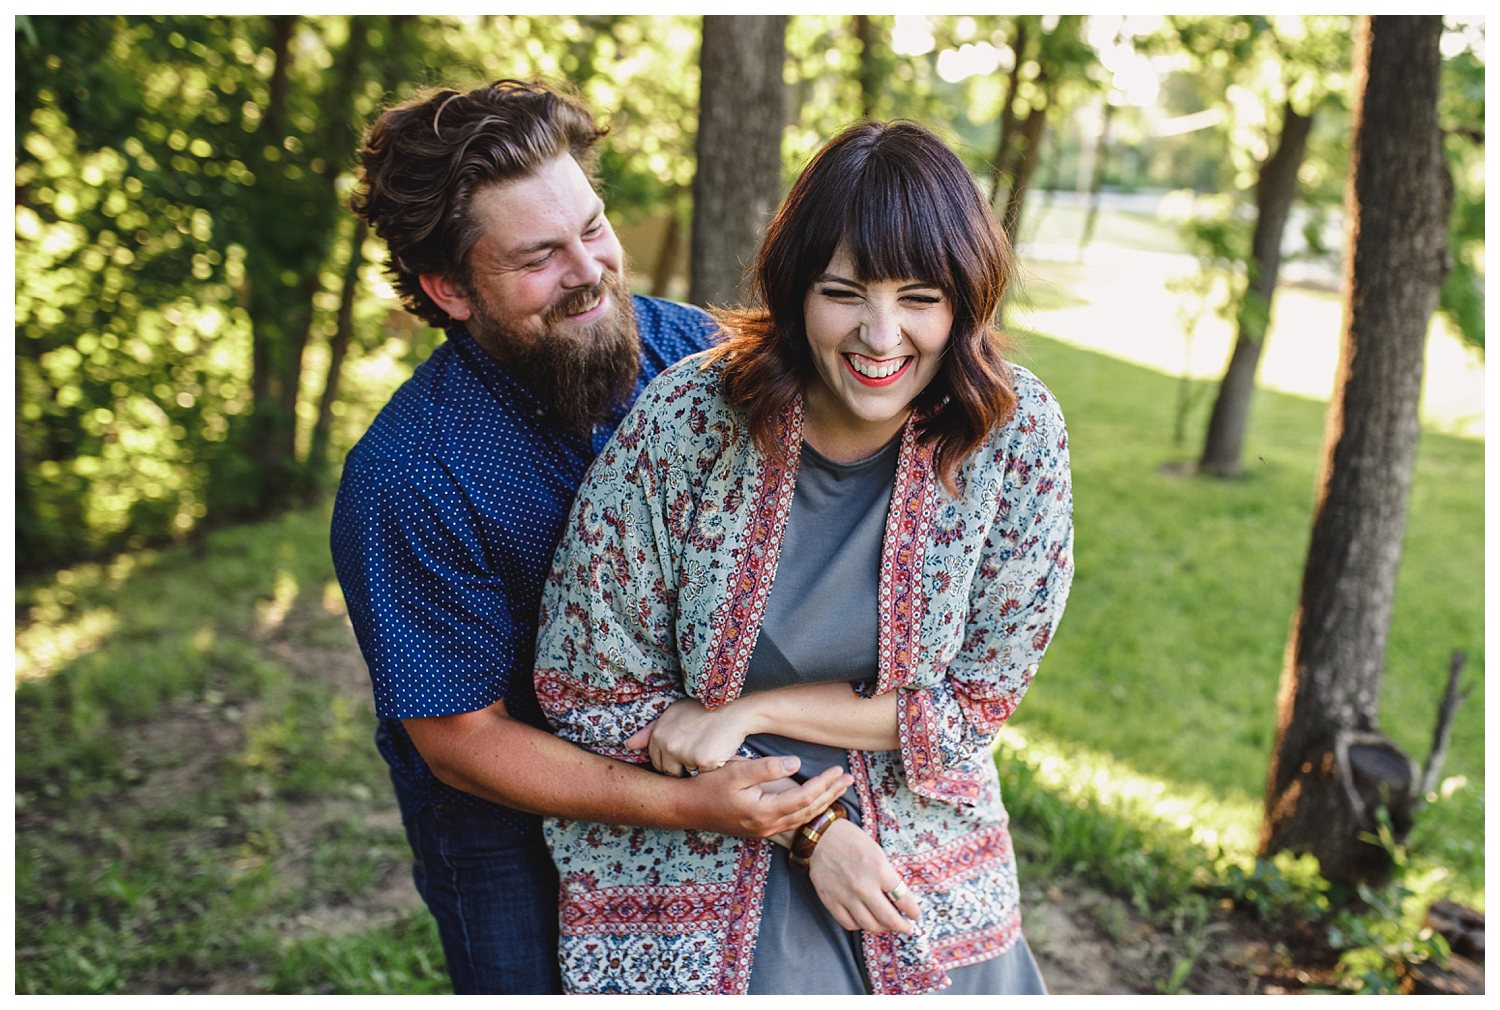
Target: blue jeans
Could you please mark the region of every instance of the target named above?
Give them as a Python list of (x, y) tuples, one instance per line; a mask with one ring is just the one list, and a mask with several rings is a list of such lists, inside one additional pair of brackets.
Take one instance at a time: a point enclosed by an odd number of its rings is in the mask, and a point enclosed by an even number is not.
[(414, 857), (413, 876), (416, 888), (436, 920), (454, 989), (457, 994), (555, 994), (561, 992), (558, 953), (559, 888), (557, 875), (537, 823), (533, 831), (518, 833), (512, 817), (504, 822), (491, 809), (433, 801), (408, 812), (403, 803), (403, 820)]

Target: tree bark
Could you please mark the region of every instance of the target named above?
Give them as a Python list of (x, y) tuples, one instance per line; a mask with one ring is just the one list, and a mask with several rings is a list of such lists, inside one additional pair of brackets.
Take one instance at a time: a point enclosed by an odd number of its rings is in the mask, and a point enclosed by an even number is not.
[[(321, 286), (320, 272), (334, 239), (338, 214), (337, 180), (340, 168), (350, 155), (354, 101), (367, 50), (367, 23), (359, 16), (350, 18), (348, 38), (339, 52), (318, 131), (298, 138), (315, 149), (306, 154), (309, 169), (321, 162), (317, 175), (285, 175), (275, 163), (263, 175), (265, 186), (279, 186), (289, 207), (304, 206), (311, 212), (297, 223), (303, 233), (296, 243), (283, 242), (276, 232), (286, 223), (268, 220), (251, 222), (256, 239), (248, 273), (253, 350), (253, 404), (247, 453), (253, 464), (255, 495), (234, 511), (260, 516), (317, 496), (316, 473), (326, 461), (329, 415), (352, 326), (352, 304), (341, 304), (326, 381), (306, 462), (297, 461), (297, 414), (305, 354), (315, 317), (313, 301)], [(262, 125), (264, 143), (271, 148), (283, 148), (283, 132), (292, 130), (289, 117), (291, 44), (296, 19), (283, 17), (272, 22), (272, 50), (275, 60), (269, 87), (270, 99)], [(346, 278), (341, 298), (353, 299), (352, 281)]]
[(692, 258), (689, 300), (700, 305), (725, 305), (749, 300), (746, 268), (781, 197), (781, 138), (786, 119), (784, 80), (786, 15), (744, 16), (708, 16), (703, 17), (699, 125), (696, 143), (697, 169), (693, 186)]
[[(281, 277), (285, 264), (276, 261), (279, 245), (267, 229), (283, 225), (261, 221), (250, 223), (256, 237), (247, 266), (248, 306), (252, 329), (252, 402), (247, 453), (254, 469), (251, 496), (230, 506), (231, 517), (264, 515), (290, 502), (300, 482), (295, 451), (295, 407), (302, 355), (312, 314), (310, 301), (317, 287), (316, 269), (308, 271), (292, 286)], [(260, 126), (260, 137), (266, 149), (280, 151), (287, 127), (291, 54), (290, 45), (297, 19), (294, 15), (273, 17), (271, 27), (272, 71), (268, 87), (268, 102)], [(269, 177), (264, 184), (276, 185)]]
[(1023, 125), (1017, 157), (1015, 176), (1008, 195), (1002, 225), (1013, 246), (1019, 244), (1019, 232), (1024, 204), (1032, 178), (1040, 162), (1040, 155), (1048, 108), (1051, 98), (1050, 83), (1045, 76), (1039, 75), (1035, 84), (1043, 93), (1043, 101), (1031, 109)]
[(991, 206), (998, 209), (1001, 205), (1002, 195), (1008, 192), (1005, 186), (1005, 178), (1012, 173), (1013, 146), (1020, 119), (1015, 112), (1015, 102), (1018, 95), (1029, 39), (1025, 16), (1015, 16), (1014, 21), (1014, 35), (1012, 40), (1013, 64), (1007, 74), (1006, 88), (1001, 110), (996, 150), (993, 165), (990, 194)]
[(1345, 320), (1336, 393), (1328, 414), (1320, 488), (1302, 586), (1279, 690), (1277, 736), (1269, 767), (1260, 851), (1266, 855), (1283, 850), (1313, 853), (1332, 880), (1377, 879), (1389, 865), (1384, 852), (1359, 836), (1376, 828), (1374, 803), (1387, 804), (1401, 835), (1400, 804), (1410, 804), (1417, 770), (1391, 747), (1380, 753), (1377, 723), (1378, 700), (1418, 435), (1418, 407), (1426, 333), (1446, 268), (1446, 239), (1451, 190), (1443, 160), (1436, 111), (1439, 84), (1441, 17), (1365, 17), (1356, 42), (1358, 94), (1349, 190)]
[(1093, 239), (1102, 197), (1102, 188), (1106, 177), (1109, 148), (1109, 135), (1116, 108), (1106, 97), (1100, 131), (1095, 144), (1094, 162), (1089, 182), (1087, 210), (1078, 245), (1080, 261), (1084, 251)]
[(358, 290), (358, 274), (364, 261), (363, 249), (368, 233), (367, 223), (361, 218), (355, 222), (348, 262), (344, 273), (334, 332), (329, 342), (329, 364), (310, 441), (307, 464), (310, 477), (305, 494), (308, 501), (316, 500), (321, 492), (318, 478), (327, 470), (334, 402), (338, 399), (343, 365), (353, 338), (353, 309)]
[(654, 297), (664, 298), (668, 296), (672, 279), (675, 273), (677, 257), (677, 249), (680, 243), (681, 215), (677, 207), (677, 200), (674, 198), (667, 201), (669, 211), (651, 277), (650, 294)]
[(1313, 117), (1298, 113), (1289, 99), (1285, 104), (1282, 127), (1276, 147), (1261, 166), (1256, 186), (1256, 219), (1248, 268), (1249, 283), (1237, 316), (1237, 335), (1231, 359), (1219, 386), (1199, 464), (1200, 471), (1218, 476), (1236, 476), (1241, 472), (1243, 447), (1258, 366), (1269, 325), (1270, 309), (1279, 277), (1285, 227), (1298, 191), (1297, 176), (1305, 155)]

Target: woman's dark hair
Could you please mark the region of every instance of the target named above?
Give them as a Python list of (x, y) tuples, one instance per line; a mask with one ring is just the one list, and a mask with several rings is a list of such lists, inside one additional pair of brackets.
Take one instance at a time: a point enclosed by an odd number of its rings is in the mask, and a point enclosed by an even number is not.
[(950, 492), (955, 490), (956, 468), (996, 426), (1008, 420), (1017, 405), (1000, 335), (992, 323), (1012, 272), (1011, 250), (970, 173), (955, 154), (929, 130), (910, 122), (864, 122), (849, 128), (829, 142), (805, 168), (770, 225), (753, 267), (753, 289), (761, 307), (714, 313), (727, 336), (712, 356), (723, 363), (723, 387), (730, 402), (746, 412), (757, 448), (771, 456), (781, 452), (775, 429), (786, 407), (815, 373), (804, 323), (804, 299), (814, 280), (826, 269), (840, 243), (845, 243), (859, 281), (914, 279), (938, 285), (949, 300), (955, 316), (940, 370), (915, 403), (920, 438), (935, 444), (936, 466)]
[(595, 144), (605, 133), (578, 99), (544, 83), (503, 80), (465, 93), (446, 89), (427, 93), (384, 111), (366, 133), (359, 153), (360, 181), (351, 206), (387, 244), (391, 254), (389, 271), (406, 308), (435, 327), (446, 326), (451, 318), (421, 290), (419, 275), (440, 274), (468, 282), (467, 258), (481, 233), (470, 212), (472, 197), (484, 187), (524, 177), (561, 153), (570, 153), (587, 174), (593, 170)]

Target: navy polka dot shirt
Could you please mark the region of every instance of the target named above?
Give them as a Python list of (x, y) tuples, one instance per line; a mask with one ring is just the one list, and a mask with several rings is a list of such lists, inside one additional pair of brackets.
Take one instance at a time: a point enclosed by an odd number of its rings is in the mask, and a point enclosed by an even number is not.
[[(438, 782), (421, 759), (399, 719), (476, 711), (503, 698), (512, 717), (546, 728), (535, 698), (532, 671), (541, 590), (572, 500), (588, 466), (623, 417), (623, 406), (589, 437), (561, 431), (545, 405), (485, 353), (461, 326), (452, 326), (447, 339), (394, 395), (346, 460), (332, 521), (331, 549), (352, 624), (371, 676), (378, 717), (377, 743), (391, 770), (404, 809), (435, 801), (500, 809), (518, 832), (536, 824), (534, 816), (498, 807)], [(706, 313), (688, 306), (635, 296), (634, 306), (644, 349), (636, 393), (669, 364), (709, 346), (714, 327)]]

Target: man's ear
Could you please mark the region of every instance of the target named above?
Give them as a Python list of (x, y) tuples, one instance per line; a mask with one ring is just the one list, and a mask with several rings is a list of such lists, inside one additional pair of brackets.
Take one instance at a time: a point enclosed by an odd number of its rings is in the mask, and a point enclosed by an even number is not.
[(419, 283), (426, 294), (453, 319), (459, 321), (468, 320), (472, 315), (472, 309), (464, 288), (445, 274), (420, 274)]

